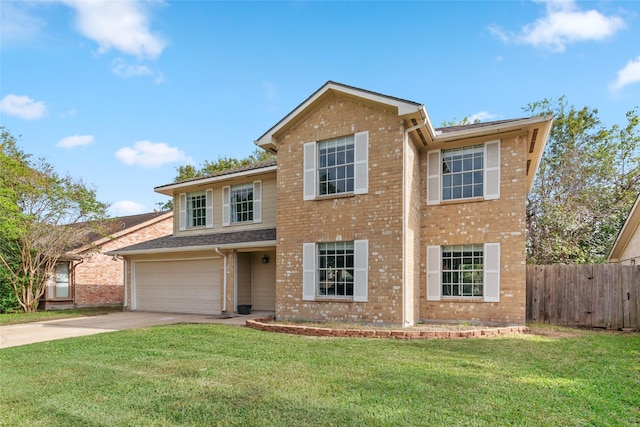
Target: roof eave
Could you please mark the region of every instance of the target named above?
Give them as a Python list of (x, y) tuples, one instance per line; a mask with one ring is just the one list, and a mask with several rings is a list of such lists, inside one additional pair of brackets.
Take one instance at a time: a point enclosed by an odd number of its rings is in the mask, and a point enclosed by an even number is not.
[(267, 241), (235, 243), (231, 243), (215, 245), (208, 245), (190, 246), (167, 248), (141, 249), (137, 250), (115, 250), (106, 252), (107, 255), (114, 256), (146, 255), (151, 254), (161, 254), (177, 252), (188, 252), (205, 251), (209, 250), (214, 251), (216, 248), (221, 249), (233, 249), (254, 248), (272, 247), (276, 246), (277, 242), (276, 240), (270, 240)]
[(426, 112), (423, 106), (417, 103), (396, 98), (330, 81), (329, 81), (310, 96), (260, 137), (254, 143), (258, 146), (268, 151), (273, 152), (277, 152), (277, 140), (276, 135), (294, 121), (296, 117), (308, 108), (312, 106), (322, 97), (327, 93), (331, 91), (337, 92), (360, 98), (366, 99), (372, 102), (396, 107), (400, 117), (418, 113), (422, 115), (421, 110)]
[(634, 204), (609, 253), (607, 261), (611, 263), (619, 261), (622, 254), (631, 240), (632, 237), (640, 225), (640, 194), (639, 194)]
[(273, 165), (268, 167), (244, 171), (235, 173), (203, 178), (176, 183), (168, 184), (153, 188), (155, 192), (169, 196), (173, 196), (175, 190), (182, 188), (212, 184), (233, 179), (255, 175), (259, 175), (277, 170), (277, 165)]

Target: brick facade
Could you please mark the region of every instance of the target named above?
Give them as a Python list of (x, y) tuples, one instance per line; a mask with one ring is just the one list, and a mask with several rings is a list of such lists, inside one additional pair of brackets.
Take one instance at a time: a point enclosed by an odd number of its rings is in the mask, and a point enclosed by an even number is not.
[(82, 262), (74, 262), (73, 272), (74, 290), (74, 304), (79, 307), (123, 304), (124, 298), (124, 261), (105, 254), (109, 251), (171, 234), (173, 229), (172, 215), (162, 220), (153, 222), (141, 228), (135, 229), (130, 232), (119, 236), (115, 239), (100, 245), (97, 252), (89, 252), (82, 253), (83, 258)]

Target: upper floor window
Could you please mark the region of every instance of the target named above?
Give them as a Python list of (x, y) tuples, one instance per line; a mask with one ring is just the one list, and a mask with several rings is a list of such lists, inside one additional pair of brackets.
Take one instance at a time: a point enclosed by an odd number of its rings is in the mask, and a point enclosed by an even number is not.
[(223, 187), (222, 192), (223, 219), (222, 226), (229, 226), (233, 224), (258, 223), (262, 223), (262, 181), (258, 180), (253, 182), (231, 186), (227, 186)]
[(312, 200), (319, 196), (325, 196), (337, 194), (363, 194), (368, 192), (368, 155), (369, 133), (367, 131), (320, 142), (310, 142), (304, 144), (304, 157), (303, 161), (304, 175), (303, 195), (304, 200)]
[(353, 192), (354, 188), (354, 135), (346, 137), (339, 138), (318, 143), (318, 194), (323, 195), (340, 193)]
[(253, 221), (253, 185), (250, 183), (246, 184), (231, 186), (231, 195), (230, 199), (231, 211), (231, 222), (234, 223)]
[(208, 190), (194, 192), (182, 193), (178, 195), (178, 199), (179, 229), (182, 231), (191, 228), (195, 228), (204, 227), (209, 228), (213, 227), (213, 189), (206, 189)]
[(484, 147), (485, 145), (475, 145), (475, 146), (451, 149), (442, 151), (442, 200), (448, 200), (466, 198), (479, 197), (483, 196)]
[(196, 192), (191, 192), (186, 194), (187, 204), (187, 228), (198, 227), (202, 227), (206, 225), (206, 195), (205, 191), (200, 191)]
[(461, 200), (475, 198), (484, 198), (485, 200), (498, 199), (500, 195), (500, 140), (493, 140), (483, 144), (443, 150), (432, 150), (427, 153), (427, 204), (432, 205), (446, 201)]

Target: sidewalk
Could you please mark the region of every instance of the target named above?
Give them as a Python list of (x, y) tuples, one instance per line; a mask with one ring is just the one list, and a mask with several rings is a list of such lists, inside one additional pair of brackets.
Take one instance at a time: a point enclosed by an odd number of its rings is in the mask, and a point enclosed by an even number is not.
[(0, 349), (34, 343), (122, 330), (148, 327), (152, 326), (182, 323), (202, 323), (236, 325), (244, 326), (247, 319), (259, 318), (273, 315), (273, 312), (255, 312), (249, 315), (236, 315), (230, 318), (223, 318), (207, 315), (141, 312), (117, 312), (104, 315), (45, 321), (4, 326), (0, 326)]

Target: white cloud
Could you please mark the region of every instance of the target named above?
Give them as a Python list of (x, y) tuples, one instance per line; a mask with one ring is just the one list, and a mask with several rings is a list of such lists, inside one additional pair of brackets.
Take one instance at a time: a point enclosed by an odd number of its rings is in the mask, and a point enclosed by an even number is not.
[(109, 209), (112, 215), (117, 216), (123, 216), (134, 215), (147, 212), (147, 208), (143, 205), (139, 203), (133, 201), (123, 200), (124, 201), (119, 201), (112, 204)]
[(55, 146), (63, 148), (71, 149), (76, 147), (89, 145), (93, 143), (94, 137), (91, 135), (76, 135), (72, 136), (66, 137), (60, 140)]
[(616, 80), (611, 84), (610, 88), (613, 90), (620, 90), (625, 86), (629, 84), (640, 82), (640, 55), (634, 60), (629, 61), (625, 67), (618, 71)]
[(153, 74), (149, 67), (145, 65), (132, 65), (126, 64), (121, 61), (116, 61), (112, 69), (114, 73), (120, 77), (125, 78), (144, 76)]
[(544, 48), (557, 52), (563, 52), (567, 44), (583, 41), (597, 41), (605, 39), (626, 26), (623, 19), (617, 16), (606, 16), (595, 10), (581, 11), (573, 0), (541, 0), (536, 2), (546, 4), (546, 15), (532, 23), (525, 25), (518, 34), (507, 32), (496, 26), (489, 26), (489, 31), (499, 38), (504, 42), (512, 41)]
[(165, 164), (174, 163), (190, 163), (192, 160), (181, 150), (177, 148), (168, 146), (166, 143), (159, 143), (148, 141), (139, 141), (134, 143), (133, 147), (124, 147), (120, 149), (115, 153), (115, 157), (127, 165), (135, 165), (147, 168), (159, 167)]
[(101, 0), (85, 1), (63, 0), (65, 4), (76, 10), (77, 14), (76, 24), (79, 31), (84, 36), (97, 42), (99, 46), (99, 53), (104, 53), (112, 49), (141, 58), (157, 58), (162, 52), (166, 46), (165, 40), (159, 35), (154, 33), (150, 30), (148, 12), (141, 2), (128, 0), (124, 1)]
[(468, 119), (470, 123), (474, 123), (477, 121), (481, 121), (493, 119), (497, 117), (497, 115), (496, 114), (492, 114), (486, 111), (480, 111), (469, 116)]
[(41, 118), (45, 115), (47, 110), (44, 101), (35, 101), (27, 96), (23, 95), (8, 94), (0, 102), (0, 111), (8, 115), (18, 117), (27, 120), (33, 120)]
[(40, 34), (45, 25), (45, 21), (28, 13), (27, 9), (30, 5), (24, 3), (7, 1), (3, 1), (1, 5), (2, 10), (0, 14), (0, 38), (5, 42), (12, 40), (31, 40), (37, 38)]

